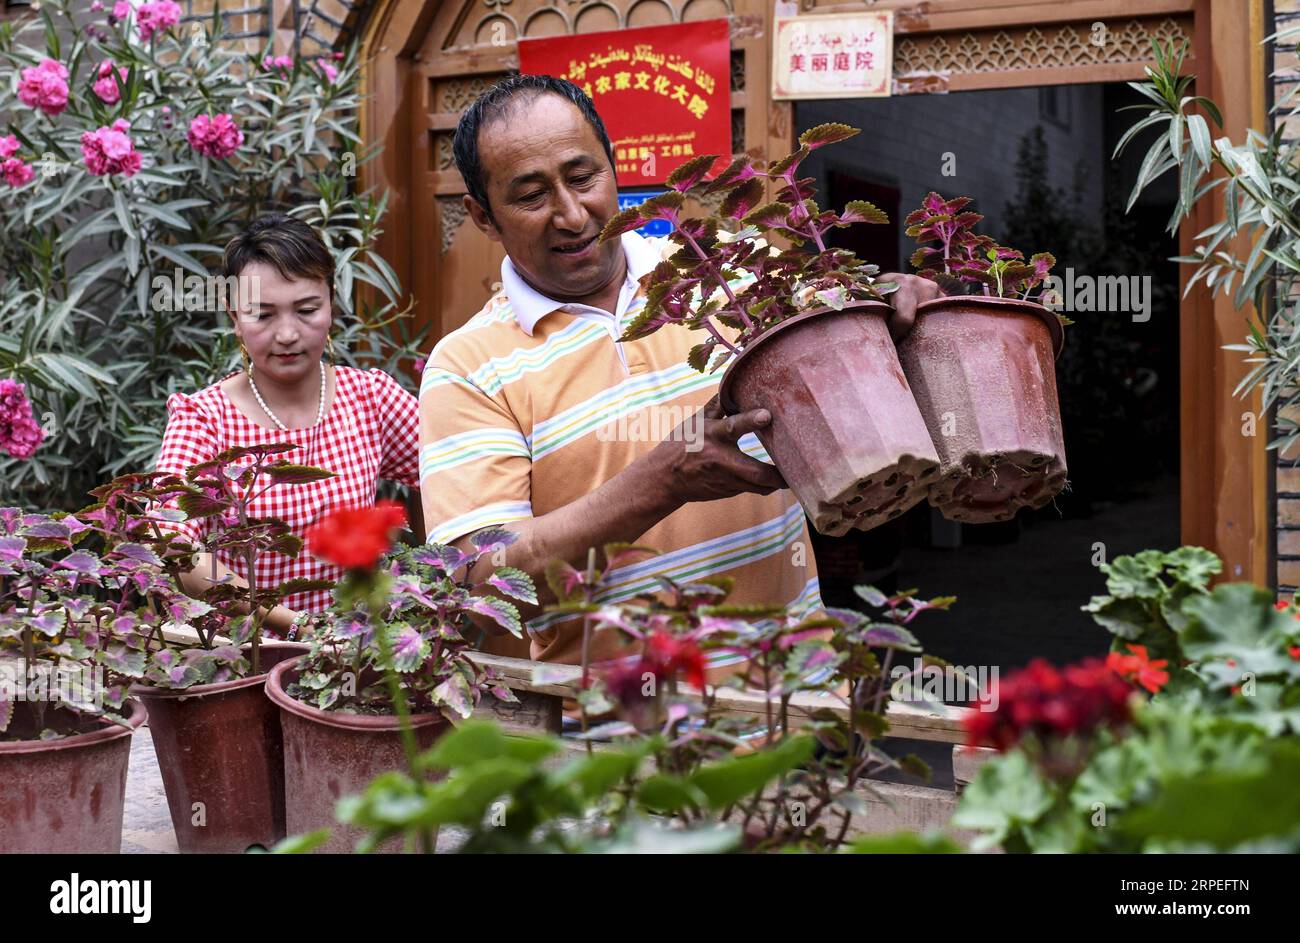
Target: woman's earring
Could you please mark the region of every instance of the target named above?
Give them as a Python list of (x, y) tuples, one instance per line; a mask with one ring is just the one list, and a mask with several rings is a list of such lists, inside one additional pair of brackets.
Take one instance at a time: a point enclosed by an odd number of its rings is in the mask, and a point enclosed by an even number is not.
[(252, 368), (251, 361), (246, 348), (242, 340), (239, 340), (239, 348), (241, 359), (243, 363), (244, 369), (250, 376), (252, 372)]
[(328, 358), (331, 364), (336, 364), (337, 360), (334, 347), (332, 340), (332, 336), (327, 335), (327, 352)]

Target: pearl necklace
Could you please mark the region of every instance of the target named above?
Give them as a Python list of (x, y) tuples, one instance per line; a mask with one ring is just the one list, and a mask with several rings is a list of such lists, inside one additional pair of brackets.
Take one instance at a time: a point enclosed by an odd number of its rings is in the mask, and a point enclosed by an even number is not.
[[(253, 373), (251, 363), (247, 371), (250, 388), (257, 402), (266, 414), (280, 431), (289, 431), (287, 426), (274, 414), (261, 395), (253, 379)], [(319, 401), (317, 415), (313, 426), (319, 425), (324, 417), (324, 403), (326, 391), (326, 370), (323, 362), (319, 362), (320, 372), (320, 380)]]

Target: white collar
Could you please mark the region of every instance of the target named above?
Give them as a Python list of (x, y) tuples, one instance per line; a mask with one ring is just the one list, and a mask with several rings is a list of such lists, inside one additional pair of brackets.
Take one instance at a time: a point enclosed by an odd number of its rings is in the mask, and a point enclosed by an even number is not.
[[(532, 336), (536, 325), (544, 316), (565, 307), (565, 303), (557, 301), (542, 294), (526, 283), (507, 256), (502, 263), (501, 271), (503, 288), (512, 308), (517, 324), (527, 335)], [(653, 270), (662, 258), (654, 243), (634, 231), (622, 234), (621, 241), (627, 263), (627, 280), (635, 285), (644, 275)]]

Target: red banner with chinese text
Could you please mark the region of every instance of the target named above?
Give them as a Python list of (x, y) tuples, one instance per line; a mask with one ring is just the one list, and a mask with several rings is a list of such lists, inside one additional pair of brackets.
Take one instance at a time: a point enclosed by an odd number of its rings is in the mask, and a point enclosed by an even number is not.
[(732, 153), (730, 107), (730, 42), (728, 21), (721, 19), (651, 27), (523, 40), (519, 42), (520, 70), (524, 73), (549, 75), (570, 80), (592, 98), (614, 145), (617, 180), (621, 188), (660, 183), (679, 165), (700, 154), (717, 154), (729, 159)]

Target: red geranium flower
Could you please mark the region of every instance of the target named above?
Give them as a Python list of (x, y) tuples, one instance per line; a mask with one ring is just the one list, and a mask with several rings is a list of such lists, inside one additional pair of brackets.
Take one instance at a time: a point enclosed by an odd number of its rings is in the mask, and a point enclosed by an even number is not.
[(1153, 694), (1158, 692), (1169, 680), (1169, 673), (1163, 670), (1169, 662), (1163, 659), (1150, 661), (1146, 646), (1127, 644), (1127, 648), (1133, 654), (1127, 655), (1116, 652), (1109, 653), (1105, 664), (1124, 678), (1141, 686)]
[(1131, 721), (1130, 688), (1103, 660), (1093, 658), (1060, 670), (1039, 658), (999, 683), (996, 694), (998, 709), (994, 711), (973, 710), (966, 715), (965, 724), (969, 746), (992, 746), (1003, 752), (1026, 736), (1048, 741), (1074, 735), (1087, 738), (1103, 727), (1118, 728)]
[(310, 526), (306, 533), (307, 548), (314, 555), (346, 569), (371, 569), (390, 546), (397, 530), (406, 524), (406, 511), (399, 503), (388, 501), (366, 508), (342, 509), (330, 512)]

